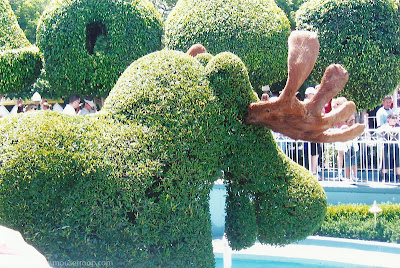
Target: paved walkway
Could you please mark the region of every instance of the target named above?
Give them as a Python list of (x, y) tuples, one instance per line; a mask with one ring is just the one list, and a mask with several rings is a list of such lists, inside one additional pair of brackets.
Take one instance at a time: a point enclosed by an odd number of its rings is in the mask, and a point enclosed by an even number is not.
[[(306, 267), (322, 267), (328, 263), (328, 267), (400, 267), (400, 244), (393, 244), (387, 243), (346, 239), (312, 236), (296, 244), (292, 244), (282, 247), (277, 247), (265, 245), (258, 243), (248, 249), (237, 251), (231, 251), (234, 260), (244, 258), (254, 260), (288, 261), (301, 262)], [(217, 258), (229, 254), (230, 247), (226, 247), (226, 240), (216, 239), (213, 242), (214, 253)], [(236, 267), (233, 264), (232, 268)]]

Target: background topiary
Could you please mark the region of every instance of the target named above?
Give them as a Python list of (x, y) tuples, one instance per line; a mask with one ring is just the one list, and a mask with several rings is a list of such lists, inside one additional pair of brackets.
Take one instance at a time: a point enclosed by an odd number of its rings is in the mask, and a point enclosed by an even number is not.
[(295, 15), (297, 10), (298, 10), (302, 3), (303, 3), (307, 0), (274, 0), (277, 5), (284, 11), (290, 22), (291, 28), (291, 29), (295, 29), (296, 24), (295, 23)]
[(20, 92), (28, 88), (36, 79), (39, 75), (42, 67), (42, 58), (37, 47), (32, 45), (27, 39), (20, 27), (8, 1), (9, 0), (0, 0), (0, 78), (0, 94)]
[(277, 6), (273, 0), (249, 1), (229, 0), (205, 1), (180, 0), (168, 16), (165, 25), (165, 43), (168, 48), (186, 51), (193, 44), (201, 42), (211, 54), (227, 51), (234, 53), (240, 57), (246, 65), (253, 88), (261, 94), (261, 87), (284, 79), (286, 75), (287, 39), (290, 33), (290, 24), (284, 12)]
[(359, 109), (371, 109), (380, 104), (384, 96), (393, 92), (400, 78), (399, 65), (399, 51), (400, 47), (399, 34), (399, 20), (397, 7), (392, 0), (373, 1), (359, 0), (312, 0), (303, 4), (297, 13), (296, 18), (297, 29), (305, 29), (317, 32), (320, 43), (320, 54), (312, 74), (319, 82), (327, 65), (331, 63), (340, 63), (348, 70), (350, 77), (348, 82), (340, 94), (354, 101)]
[(89, 1), (69, 0), (65, 1), (55, 1), (51, 3), (42, 16), (37, 32), (37, 44), (44, 55), (47, 78), (53, 91), (60, 97), (69, 97), (73, 92), (83, 96), (88, 95), (100, 97), (106, 97), (118, 78), (131, 62), (140, 57), (154, 51), (161, 49), (161, 38), (163, 31), (162, 27), (161, 16), (151, 3), (146, 0), (126, 1), (109, 0)]
[(52, 0), (9, 0), (11, 6), (18, 20), (19, 24), (21, 28), (24, 32), (28, 40), (33, 44), (36, 42), (36, 33), (37, 25), (42, 14), (46, 7)]
[(122, 75), (106, 100), (102, 111), (95, 115), (79, 117), (41, 111), (1, 118), (0, 149), (0, 224), (17, 229), (50, 260), (69, 261), (86, 259), (103, 261), (108, 260), (116, 267), (214, 267), (209, 206), (209, 192), (220, 171), (224, 170), (229, 196), (227, 200), (227, 233), (231, 246), (236, 249), (251, 246), (257, 237), (263, 243), (283, 245), (306, 237), (320, 225), (326, 212), (326, 197), (322, 188), (310, 173), (287, 158), (278, 148), (269, 131), (261, 127), (243, 125), (242, 119), (250, 102), (257, 100), (249, 82), (247, 71), (242, 61), (231, 53), (221, 53), (211, 59), (205, 67), (194, 58), (182, 52), (163, 50), (143, 57), (132, 63)]

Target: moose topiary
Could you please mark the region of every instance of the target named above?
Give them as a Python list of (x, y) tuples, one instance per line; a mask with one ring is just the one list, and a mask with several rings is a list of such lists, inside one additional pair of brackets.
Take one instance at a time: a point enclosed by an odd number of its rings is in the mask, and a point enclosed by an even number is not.
[[(110, 260), (115, 266), (160, 267), (214, 266), (208, 197), (210, 189), (222, 170), (228, 192), (227, 201), (226, 234), (233, 249), (250, 247), (256, 239), (263, 243), (283, 245), (305, 238), (321, 224), (326, 211), (326, 197), (322, 188), (309, 172), (286, 157), (278, 148), (269, 130), (262, 126), (246, 125), (249, 104), (259, 101), (251, 87), (245, 65), (237, 56), (225, 51), (209, 59), (205, 67), (195, 58), (183, 52), (163, 50), (145, 56), (132, 63), (122, 75), (106, 100), (102, 111), (94, 115), (78, 117), (44, 111), (35, 111), (1, 119), (0, 148), (0, 224), (17, 229), (50, 260)], [(315, 35), (305, 32), (293, 32), (289, 40), (289, 65), (307, 58), (307, 40), (316, 40)], [(295, 58), (290, 51), (303, 51)]]

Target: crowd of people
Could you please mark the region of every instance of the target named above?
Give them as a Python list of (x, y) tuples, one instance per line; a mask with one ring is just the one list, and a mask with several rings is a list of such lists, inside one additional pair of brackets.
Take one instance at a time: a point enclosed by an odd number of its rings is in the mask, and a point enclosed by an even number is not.
[[(376, 116), (377, 127), (376, 131), (385, 141), (383, 148), (383, 157), (382, 170), (381, 177), (382, 181), (394, 181), (394, 177), (398, 183), (400, 180), (400, 169), (399, 144), (400, 138), (399, 140), (400, 127), (397, 114), (393, 109), (393, 99), (392, 95), (388, 95), (384, 97), (382, 103), (382, 107), (377, 111)], [(390, 169), (394, 169), (395, 176), (388, 176)]]
[[(400, 182), (400, 169), (399, 146), (398, 147), (400, 127), (398, 123), (397, 116), (393, 110), (393, 98), (391, 94), (384, 97), (382, 103), (382, 107), (379, 108), (376, 114), (376, 124), (377, 128), (375, 132), (383, 142), (383, 148), (379, 145), (377, 149), (382, 162), (378, 164), (381, 166), (380, 176), (380, 181), (385, 182)], [(344, 179), (352, 181), (357, 181), (357, 171), (360, 147), (359, 145), (358, 138), (344, 142), (335, 142), (335, 148), (337, 151), (337, 159), (338, 175), (339, 179)], [(355, 115), (352, 115), (349, 119), (337, 126), (336, 128), (345, 129), (355, 124), (356, 120)], [(336, 109), (346, 101), (348, 101), (343, 97), (339, 97), (332, 100), (332, 109)], [(394, 176), (388, 176), (390, 170), (394, 170)], [(345, 172), (343, 175), (343, 168), (344, 167)]]
[(67, 103), (65, 107), (64, 106), (63, 113), (71, 115), (85, 115), (93, 113), (96, 113), (97, 111), (96, 105), (92, 97), (87, 97), (83, 99), (83, 103), (81, 103), (81, 97), (75, 94), (74, 94), (70, 97), (68, 105)]
[[(75, 94), (70, 97), (69, 101), (62, 110), (62, 114), (63, 113), (70, 115), (85, 115), (95, 113), (97, 112), (97, 106), (92, 97), (85, 97), (81, 103), (81, 97)], [(23, 100), (20, 97), (17, 101), (15, 106), (11, 109), (10, 113), (12, 114), (19, 113), (23, 113), (31, 111), (40, 110), (52, 110), (52, 106), (46, 98), (41, 98), (41, 100), (36, 103), (32, 103), (25, 105)]]

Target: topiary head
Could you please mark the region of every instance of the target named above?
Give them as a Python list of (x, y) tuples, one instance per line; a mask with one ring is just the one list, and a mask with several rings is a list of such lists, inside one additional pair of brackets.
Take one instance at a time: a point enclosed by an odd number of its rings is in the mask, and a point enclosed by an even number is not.
[[(204, 68), (197, 60), (182, 52), (166, 50), (150, 54), (133, 63), (120, 78), (104, 104), (104, 109), (118, 120), (143, 124), (158, 133), (153, 142), (156, 152), (163, 155), (164, 166), (169, 167), (164, 171), (171, 172), (178, 161), (180, 169), (186, 170), (187, 174), (175, 179), (181, 181), (189, 173), (192, 186), (206, 183), (208, 186), (203, 194), (207, 195), (212, 183), (221, 169), (225, 171), (229, 192), (228, 203), (227, 232), (233, 248), (238, 249), (252, 245), (256, 238), (265, 243), (285, 244), (304, 238), (317, 228), (323, 219), (326, 206), (326, 198), (322, 189), (308, 171), (292, 162), (279, 151), (269, 131), (261, 127), (244, 125), (242, 121), (250, 103), (258, 100), (251, 87), (245, 65), (239, 58), (231, 53), (221, 53), (210, 59)], [(282, 216), (286, 224), (279, 222)]]

